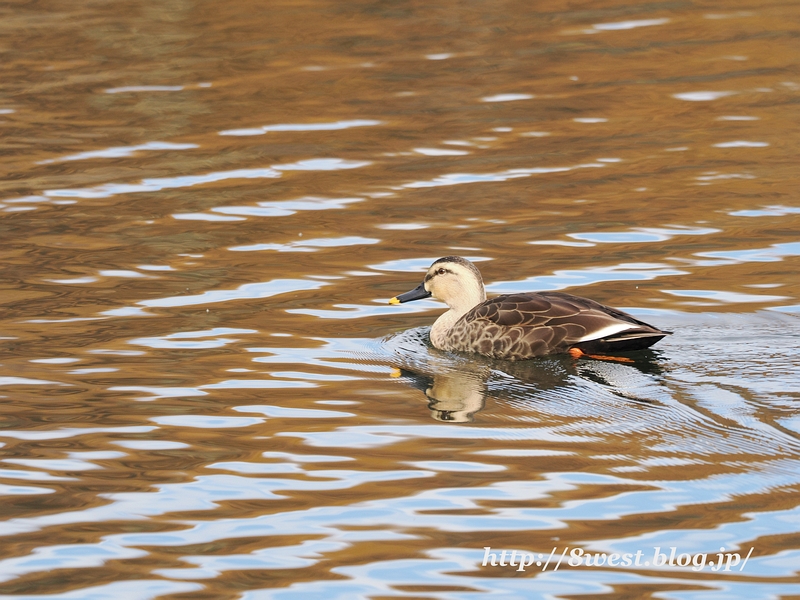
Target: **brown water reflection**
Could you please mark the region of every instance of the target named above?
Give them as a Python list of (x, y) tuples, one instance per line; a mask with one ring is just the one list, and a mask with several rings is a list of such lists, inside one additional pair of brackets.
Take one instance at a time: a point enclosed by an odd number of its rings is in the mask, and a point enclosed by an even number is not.
[[(800, 211), (796, 198), (797, 5), (752, 4), (393, 3), (170, 2), (16, 4), (3, 9), (2, 147), (0, 195), (0, 350), (1, 595), (30, 598), (381, 598), (556, 597), (765, 598), (798, 596), (798, 382)], [(430, 301), (395, 307), (385, 301), (415, 282), (433, 259), (455, 252), (479, 262), (490, 293), (561, 288), (621, 307), (676, 333), (632, 364), (551, 358), (512, 365), (437, 352), (426, 343), (426, 330), (441, 307)], [(654, 555), (670, 547), (707, 565), (552, 565), (547, 558), (571, 552)], [(482, 565), (485, 547), (534, 553), (528, 569)], [(748, 561), (727, 571), (710, 566), (722, 547)]]

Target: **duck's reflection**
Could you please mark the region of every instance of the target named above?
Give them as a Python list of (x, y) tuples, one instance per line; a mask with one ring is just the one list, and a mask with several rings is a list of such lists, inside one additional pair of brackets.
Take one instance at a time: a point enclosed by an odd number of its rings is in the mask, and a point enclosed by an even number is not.
[(604, 361), (559, 355), (518, 362), (498, 361), (476, 355), (462, 356), (435, 350), (425, 343), (424, 329), (404, 332), (393, 339), (396, 360), (394, 376), (425, 394), (432, 417), (438, 421), (463, 423), (473, 421), (477, 413), (484, 409), (487, 397), (520, 401), (558, 397), (571, 400), (585, 394), (586, 381), (599, 384), (615, 395), (637, 402), (652, 402), (652, 399), (635, 392), (643, 383), (649, 387), (661, 372), (660, 355), (657, 351), (643, 350), (625, 355), (626, 362)]
[(429, 375), (414, 372), (407, 369), (398, 369), (397, 375), (424, 392), (428, 400), (428, 407), (433, 418), (439, 421), (456, 422), (469, 422), (473, 420), (474, 414), (481, 410), (484, 406), (487, 389), (485, 378), (481, 378), (471, 373), (466, 373), (455, 371)]

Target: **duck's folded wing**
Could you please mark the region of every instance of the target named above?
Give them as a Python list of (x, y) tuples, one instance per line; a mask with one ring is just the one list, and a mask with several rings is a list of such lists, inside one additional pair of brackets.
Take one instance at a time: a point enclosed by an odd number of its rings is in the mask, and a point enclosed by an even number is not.
[(474, 351), (504, 359), (518, 359), (565, 351), (574, 346), (589, 352), (616, 350), (623, 351), (643, 348), (651, 345), (667, 334), (623, 312), (587, 299), (557, 292), (503, 295), (486, 302), (466, 313), (454, 326), (450, 334), (453, 350)]

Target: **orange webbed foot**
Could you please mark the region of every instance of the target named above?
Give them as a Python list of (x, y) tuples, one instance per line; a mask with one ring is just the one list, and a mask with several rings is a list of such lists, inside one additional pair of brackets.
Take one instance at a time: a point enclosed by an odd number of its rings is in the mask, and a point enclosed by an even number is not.
[(611, 356), (605, 355), (589, 354), (584, 352), (578, 348), (573, 347), (568, 350), (568, 353), (575, 359), (583, 357), (614, 362), (633, 363), (635, 360), (625, 357)]

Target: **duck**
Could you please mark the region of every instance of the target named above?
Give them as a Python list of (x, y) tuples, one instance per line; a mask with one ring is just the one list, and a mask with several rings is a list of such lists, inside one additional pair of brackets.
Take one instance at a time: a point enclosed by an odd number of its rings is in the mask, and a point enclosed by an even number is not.
[(445, 303), (450, 309), (437, 318), (430, 330), (430, 342), (437, 349), (456, 352), (475, 353), (495, 359), (518, 361), (553, 354), (567, 353), (577, 358), (585, 355), (598, 358), (609, 358), (598, 354), (635, 351), (648, 348), (672, 332), (659, 329), (615, 308), (609, 307), (590, 299), (555, 291), (514, 293), (501, 295), (488, 299), (480, 271), (471, 261), (459, 256), (447, 256), (432, 263), (420, 285), (388, 300), (394, 305), (431, 297)]

